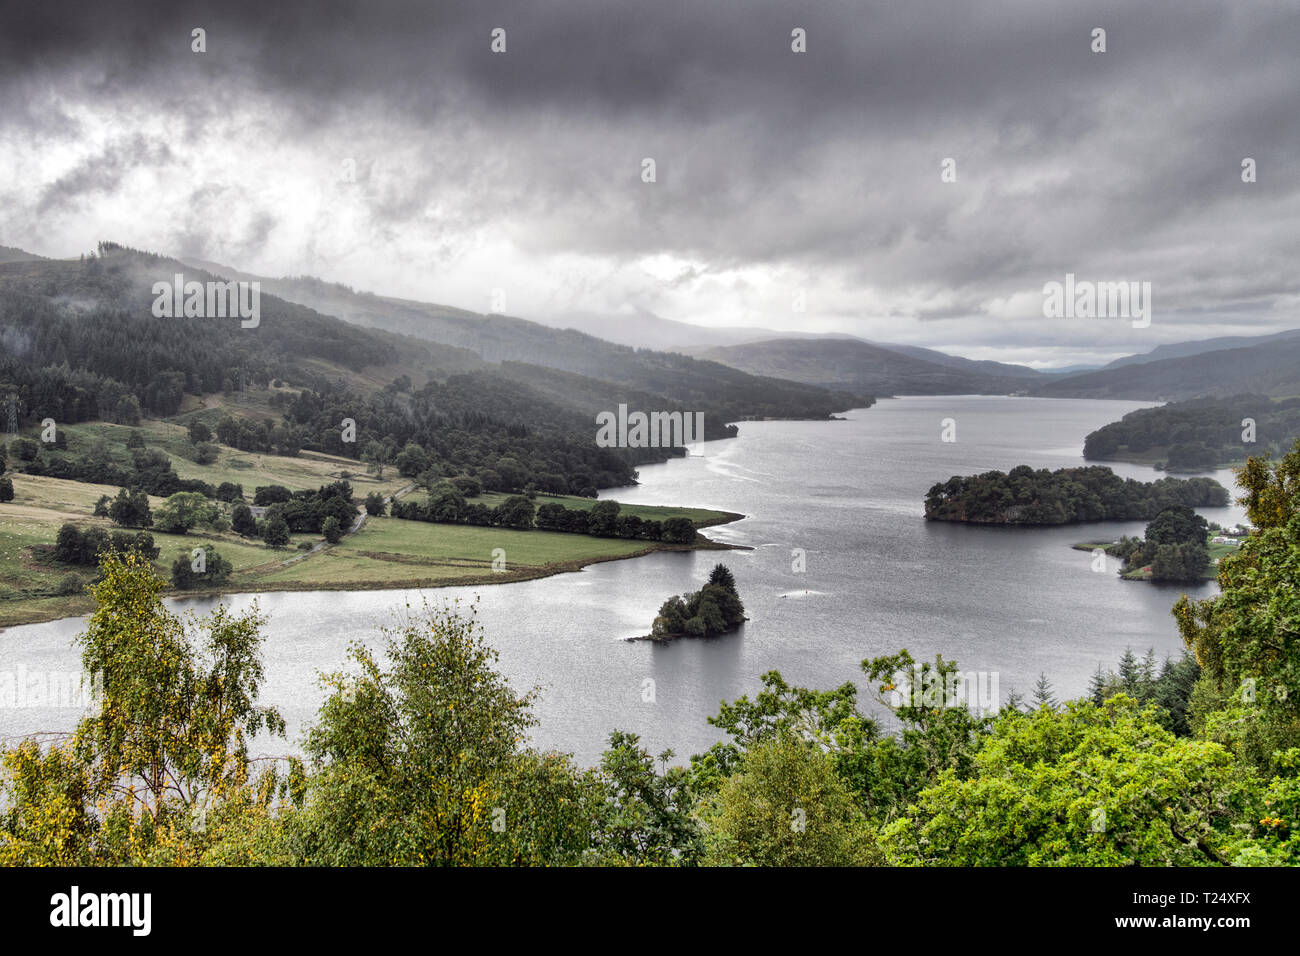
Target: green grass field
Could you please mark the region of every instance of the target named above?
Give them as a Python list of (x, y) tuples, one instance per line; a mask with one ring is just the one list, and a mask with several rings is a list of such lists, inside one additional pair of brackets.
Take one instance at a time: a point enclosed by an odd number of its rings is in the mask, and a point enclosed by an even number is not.
[(115, 461), (130, 462), (130, 452), (124, 443), (131, 430), (138, 430), (143, 434), (146, 444), (167, 454), (180, 478), (199, 479), (214, 485), (226, 482), (241, 484), (250, 500), (255, 486), (280, 484), (294, 491), (314, 489), (347, 475), (361, 496), (377, 490), (389, 494), (410, 482), (388, 468), (382, 480), (375, 480), (358, 461), (310, 452), (302, 452), (296, 457), (284, 457), (256, 452), (245, 452), (218, 445), (218, 461), (208, 465), (201, 465), (192, 460), (193, 448), (184, 425), (160, 421), (145, 421), (137, 429), (101, 422), (67, 426), (69, 451), (84, 454), (102, 439)]
[[(578, 569), (589, 563), (623, 558), (667, 547), (658, 543), (558, 533), (428, 523), (387, 518), (369, 518), (360, 531), (329, 547), (316, 535), (293, 535), (289, 546), (278, 550), (234, 534), (196, 530), (186, 535), (152, 533), (160, 552), (154, 567), (166, 579), (176, 558), (203, 544), (214, 547), (234, 568), (221, 590), (361, 589), (505, 582)], [(92, 600), (79, 587), (93, 578), (94, 568), (64, 565), (53, 558), (53, 548), (60, 526), (71, 521), (79, 527), (115, 528), (107, 519), (92, 517), (98, 498), (117, 495), (117, 487), (12, 472), (15, 500), (0, 505), (0, 627), (84, 613), (92, 609)], [(230, 481), (243, 485), (248, 500), (260, 485), (281, 484), (293, 490), (313, 489), (350, 473), (357, 503), (372, 490), (391, 494), (412, 482), (389, 470), (382, 482), (359, 474), (357, 462), (306, 452), (295, 458), (240, 452), (219, 445), (219, 461), (202, 467), (185, 456), (193, 451), (183, 425), (150, 420), (139, 427), (148, 446), (167, 452), (180, 476), (215, 483)], [(67, 427), (69, 450), (80, 454), (102, 442), (112, 457), (126, 463), (131, 458), (125, 442), (131, 428), (104, 423), (91, 423)], [(740, 516), (708, 509), (622, 504), (622, 510), (646, 519), (689, 518), (698, 528), (733, 520)], [(571, 508), (592, 508), (594, 498), (538, 495), (536, 504), (555, 501)], [(477, 499), (491, 508), (509, 496), (490, 492)], [(197, 407), (187, 416), (210, 416), (214, 409)], [(150, 506), (157, 510), (165, 499), (150, 496)], [(303, 544), (323, 546), (309, 553), (297, 547)], [(498, 548), (505, 567), (492, 566)], [(717, 547), (700, 538), (694, 547)]]
[(334, 550), (358, 553), (401, 554), (429, 561), (466, 560), (491, 565), (494, 549), (504, 549), (507, 563), (540, 566), (562, 561), (628, 554), (645, 550), (649, 542), (594, 537), (532, 530), (524, 531), (499, 528), (436, 524), (387, 518), (369, 519), (359, 533), (345, 537)]

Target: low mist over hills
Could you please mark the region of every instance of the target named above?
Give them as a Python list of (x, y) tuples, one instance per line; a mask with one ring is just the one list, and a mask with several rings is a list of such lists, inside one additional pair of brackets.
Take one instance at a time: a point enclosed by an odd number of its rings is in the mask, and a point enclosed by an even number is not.
[(589, 313), (570, 313), (539, 319), (544, 324), (557, 328), (572, 328), (612, 342), (642, 348), (649, 348), (693, 354), (702, 349), (739, 344), (775, 338), (850, 338), (842, 333), (823, 333), (738, 326), (711, 327), (667, 319), (643, 310), (632, 314), (600, 315)]
[[(919, 346), (871, 341), (839, 334), (781, 331), (752, 327), (708, 328), (644, 313), (625, 316), (578, 315), (539, 322), (378, 295), (312, 277), (266, 278), (200, 260), (188, 260), (195, 266), (232, 278), (257, 279), (269, 293), (357, 325), (403, 334), (465, 350), (520, 381), (553, 390), (557, 381), (538, 370), (552, 369), (602, 381), (617, 381), (643, 393), (673, 395), (684, 401), (710, 401), (734, 417), (793, 414), (820, 417), (829, 409), (824, 397), (791, 388), (791, 382), (840, 392), (838, 407), (869, 404), (869, 396), (896, 394), (1002, 394), (1023, 392), (1046, 397), (1081, 397), (1138, 400), (1173, 400), (1256, 391), (1279, 397), (1300, 393), (1300, 329), (1256, 337), (1234, 336), (1160, 345), (1149, 352), (1122, 357), (1101, 368), (1041, 371), (1021, 365), (970, 359)], [(566, 322), (581, 328), (560, 328)]]
[[(683, 355), (615, 344), (575, 330), (558, 329), (527, 320), (375, 295), (309, 277), (282, 279), (255, 277), (267, 292), (355, 324), (408, 335), (473, 352), (486, 363), (522, 363), (529, 368), (515, 367), (509, 373), (521, 381), (556, 380), (536, 373), (538, 368), (553, 369), (619, 385), (622, 390), (663, 396), (704, 407), (707, 423), (711, 417), (716, 423), (756, 417), (824, 418), (833, 412), (871, 404), (871, 393), (834, 395), (799, 381), (752, 375), (724, 365)], [(245, 276), (219, 266), (212, 266), (224, 274)]]

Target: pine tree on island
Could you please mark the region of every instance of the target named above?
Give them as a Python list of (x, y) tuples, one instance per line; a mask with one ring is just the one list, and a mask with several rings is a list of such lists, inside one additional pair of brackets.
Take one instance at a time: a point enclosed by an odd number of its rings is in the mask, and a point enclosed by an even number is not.
[(701, 637), (720, 635), (736, 629), (745, 620), (744, 607), (737, 593), (733, 574), (724, 564), (716, 564), (707, 583), (698, 591), (672, 597), (665, 601), (653, 623), (650, 638), (656, 640), (668, 640), (682, 636)]

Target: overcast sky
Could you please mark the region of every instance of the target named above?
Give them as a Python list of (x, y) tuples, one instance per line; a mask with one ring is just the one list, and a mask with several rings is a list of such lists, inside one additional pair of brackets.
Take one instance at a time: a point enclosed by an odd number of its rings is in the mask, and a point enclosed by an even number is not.
[[(639, 311), (701, 324), (840, 331), (1041, 366), (1109, 358), (1169, 341), (1300, 328), (1300, 2), (882, 2), (703, 0), (356, 3), (68, 3), (5, 3), (0, 24), (0, 243), (51, 256), (74, 256), (103, 239), (269, 275), (312, 274), (367, 290), (488, 311), (492, 289), (504, 290), (506, 312), (535, 320), (581, 312), (631, 317)], [(1043, 285), (1070, 272), (1082, 279), (1151, 281), (1154, 319), (1145, 330), (1119, 320), (1042, 318)], [(1242, 183), (1242, 158), (1256, 160), (1258, 182)], [(191, 52), (193, 28), (206, 30), (206, 53)], [(1106, 53), (1092, 53), (1094, 27), (1106, 29)], [(956, 183), (941, 182), (941, 162), (956, 160)], [(793, 29), (805, 29), (807, 53), (791, 51)], [(491, 51), (493, 29), (505, 29), (506, 53)], [(657, 182), (642, 182), (643, 159), (655, 160)]]

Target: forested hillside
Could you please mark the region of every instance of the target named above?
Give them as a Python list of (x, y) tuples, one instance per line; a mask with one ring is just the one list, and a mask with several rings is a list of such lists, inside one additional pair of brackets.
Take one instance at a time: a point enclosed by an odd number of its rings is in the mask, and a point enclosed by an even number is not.
[[(731, 369), (678, 356), (626, 348), (513, 320), (489, 320), (467, 314), (465, 330), (522, 329), (537, 339), (521, 340), (520, 353), (535, 359), (568, 355), (582, 369), (601, 372), (601, 378), (519, 362), (499, 363), (462, 347), (360, 327), (264, 292), (256, 327), (243, 328), (238, 318), (160, 318), (152, 314), (153, 284), (181, 272), (189, 281), (215, 278), (176, 261), (107, 243), (79, 261), (15, 257), (0, 265), (0, 406), (14, 408), (21, 427), (52, 419), (61, 426), (96, 419), (130, 425), (148, 417), (197, 416), (215, 430), (229, 412), (192, 412), (186, 396), (241, 395), (255, 389), (267, 395), (280, 421), (238, 413), (224, 432), (233, 448), (294, 453), (300, 448), (360, 458), (363, 448), (391, 461), (406, 444), (418, 444), (450, 474), (496, 471), (499, 459), (509, 458), (551, 490), (584, 494), (633, 481), (635, 465), (682, 453), (678, 448), (598, 448), (594, 442), (595, 413), (625, 404), (648, 411), (703, 411), (707, 439), (734, 435), (727, 422), (748, 417), (822, 418), (864, 400), (789, 382), (759, 379)], [(355, 435), (345, 433), (344, 420), (355, 423)]]
[[(482, 314), (441, 305), (355, 292), (346, 286), (306, 277), (290, 279), (262, 279), (263, 287), (281, 297), (364, 326), (411, 335), (421, 339), (468, 350), (490, 363), (519, 363), (531, 368), (553, 369), (619, 385), (640, 392), (668, 396), (697, 408), (707, 406), (720, 421), (746, 417), (824, 418), (832, 412), (871, 404), (871, 393), (833, 396), (818, 388), (808, 388), (801, 378), (782, 382), (761, 373), (745, 374), (736, 368), (675, 353), (619, 345), (573, 329), (559, 329), (506, 315)], [(527, 371), (516, 369), (516, 377)]]
[(1086, 436), (1083, 455), (1090, 460), (1152, 460), (1169, 471), (1204, 471), (1243, 460), (1250, 455), (1281, 455), (1300, 435), (1300, 397), (1277, 401), (1263, 395), (1239, 395), (1228, 398), (1206, 398), (1168, 404), (1160, 407), (1136, 410)]

